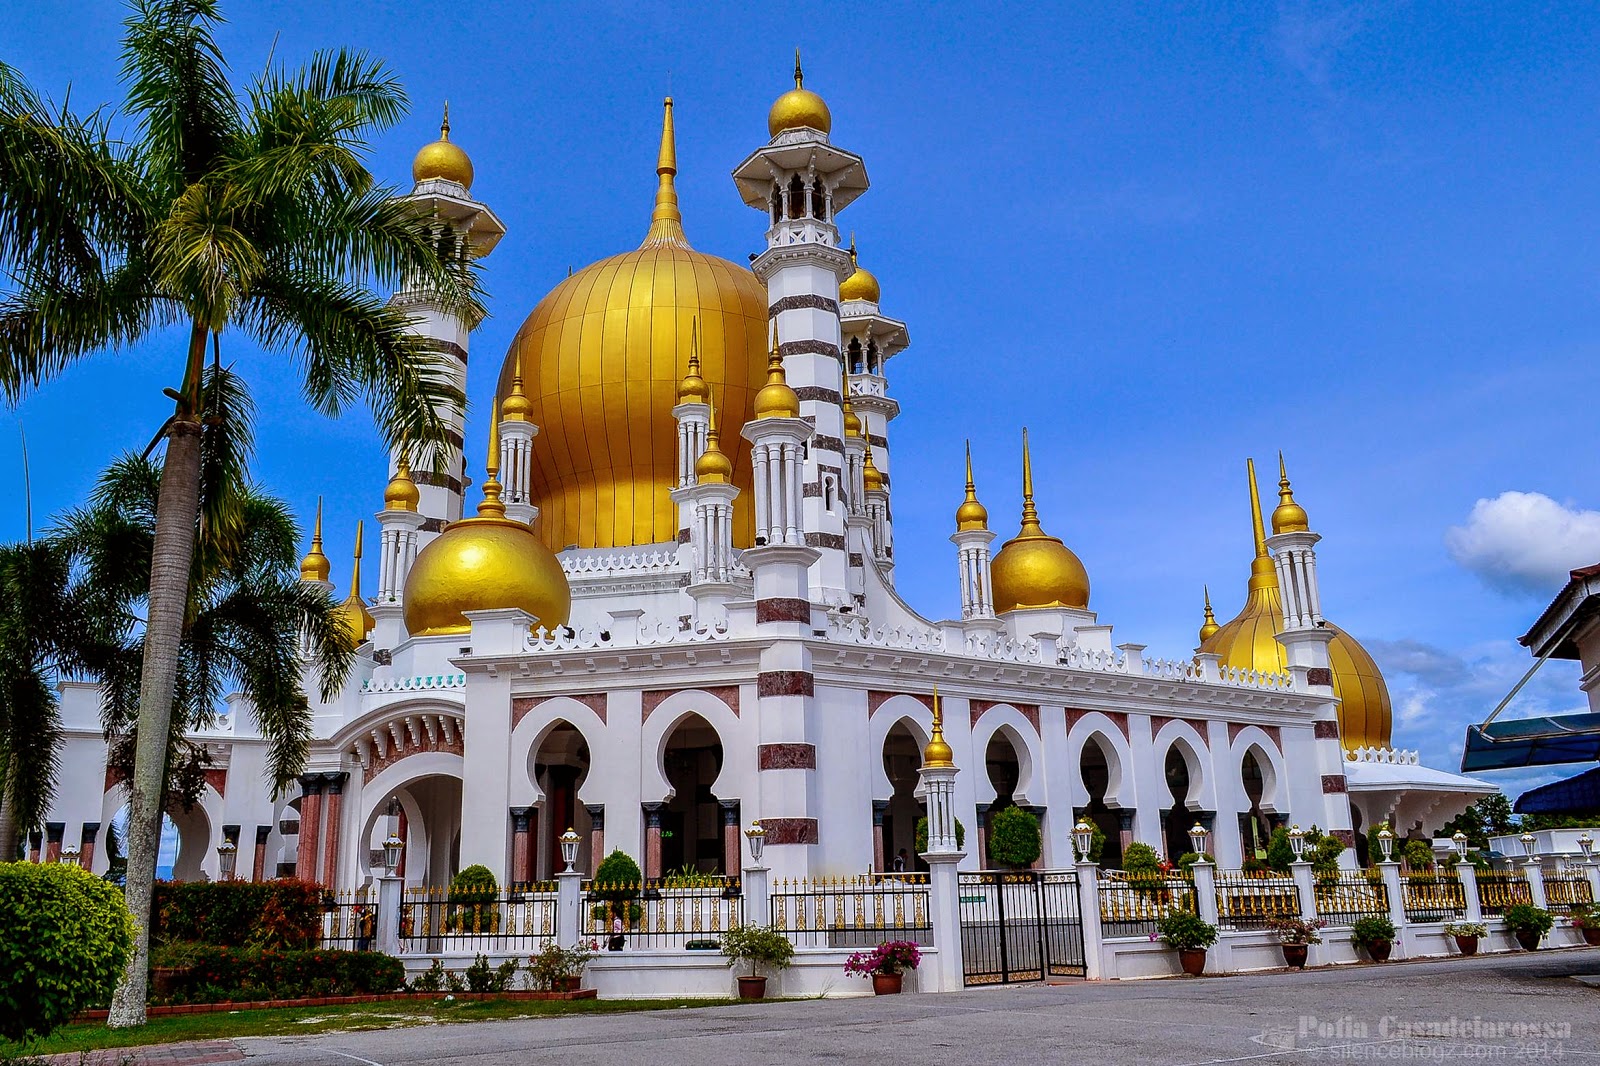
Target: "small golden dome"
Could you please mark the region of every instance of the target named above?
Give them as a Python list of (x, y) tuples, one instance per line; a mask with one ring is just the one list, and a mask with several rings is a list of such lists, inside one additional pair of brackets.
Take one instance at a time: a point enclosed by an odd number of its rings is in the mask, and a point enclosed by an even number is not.
[(384, 499), (386, 509), (416, 512), (420, 502), (420, 491), (412, 476), (406, 456), (402, 453), (398, 460), (396, 472), (386, 487)]
[(754, 418), (799, 418), (799, 397), (787, 383), (777, 340), (776, 325), (773, 324), (768, 363), (768, 375), (766, 384), (757, 392), (754, 402)]
[(405, 624), (411, 636), (467, 633), (471, 628), (466, 612), (517, 607), (535, 617), (538, 625), (551, 630), (568, 622), (571, 606), (571, 588), (557, 557), (526, 524), (506, 518), (498, 479), (499, 425), (498, 403), (491, 417), (488, 468), (477, 516), (452, 523), (420, 552), (409, 571), (403, 594)]
[(852, 234), (849, 250), (854, 271), (839, 287), (839, 297), (841, 301), (869, 301), (875, 303), (880, 302), (881, 292), (879, 282), (872, 273), (859, 266), (854, 235)]
[(1280, 462), (1279, 503), (1272, 515), (1272, 524), (1274, 535), (1289, 532), (1304, 532), (1309, 530), (1308, 516), (1303, 508), (1294, 500), (1281, 451), (1279, 457)]
[(854, 410), (848, 391), (847, 390), (842, 399), (842, 407), (845, 436), (853, 438), (859, 438), (863, 436), (863, 427), (861, 419)]
[(441, 129), (440, 139), (425, 145), (419, 150), (413, 161), (413, 177), (416, 182), (437, 179), (452, 181), (470, 189), (474, 175), (473, 167), (469, 157), (460, 147), (449, 141), (450, 126), (448, 116), (448, 104), (446, 104)]
[(715, 422), (715, 415), (713, 410), (711, 423), (708, 429), (706, 448), (696, 460), (694, 468), (697, 482), (703, 483), (722, 484), (730, 483), (733, 472), (732, 460), (720, 450), (719, 435)]
[(1204, 619), (1199, 631), (1199, 640), (1203, 644), (1220, 629), (1215, 617), (1209, 595), (1208, 587), (1204, 587)]
[(311, 548), (301, 561), (301, 580), (309, 582), (328, 582), (331, 567), (329, 560), (323, 551), (322, 534), (322, 500), (319, 496)]
[(933, 715), (931, 736), (923, 751), (923, 766), (927, 768), (946, 768), (953, 767), (953, 751), (945, 739), (942, 730), (942, 706), (936, 685), (933, 691)]
[(831, 133), (831, 114), (825, 101), (816, 93), (803, 87), (803, 73), (801, 67), (799, 50), (797, 48), (794, 74), (795, 88), (781, 95), (773, 104), (769, 112), (769, 135), (773, 137), (786, 130), (801, 128), (814, 129), (824, 134)]
[(353, 571), (349, 596), (334, 610), (337, 621), (351, 637), (352, 644), (358, 646), (365, 641), (375, 625), (375, 621), (360, 593), (363, 528), (363, 523), (358, 522), (355, 544)]
[(863, 487), (866, 492), (885, 491), (885, 480), (883, 474), (874, 464), (870, 442), (867, 443), (863, 471)]
[(976, 496), (971, 463), (970, 442), (968, 442), (966, 452), (966, 496), (956, 513), (957, 532), (976, 530), (987, 530), (988, 513), (986, 509), (979, 501)]
[(691, 344), (687, 372), (679, 384), (677, 394), (677, 404), (708, 403), (710, 395), (709, 386), (702, 376), (698, 348), (698, 317), (691, 321)]
[(1025, 429), (1024, 434), (1024, 501), (1021, 530), (994, 555), (991, 565), (991, 587), (997, 614), (1018, 609), (1056, 607), (1087, 609), (1090, 596), (1090, 581), (1084, 564), (1062, 541), (1045, 533), (1040, 525), (1033, 497), (1030, 453)]
[(500, 405), (501, 419), (507, 421), (528, 421), (528, 416), (532, 409), (532, 403), (524, 391), (522, 378), (520, 372), (513, 375), (511, 392)]

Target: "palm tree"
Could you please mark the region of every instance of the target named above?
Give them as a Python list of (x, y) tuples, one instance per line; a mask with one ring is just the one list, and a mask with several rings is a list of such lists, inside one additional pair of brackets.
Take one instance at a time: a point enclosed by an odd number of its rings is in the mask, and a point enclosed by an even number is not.
[(391, 447), (407, 440), (440, 463), (448, 441), (443, 413), (464, 403), (442, 363), (409, 328), (409, 315), (378, 294), (401, 286), (428, 292), (472, 322), (482, 313), (465, 242), (377, 185), (361, 161), (366, 137), (396, 122), (406, 108), (403, 90), (382, 64), (356, 52), (321, 53), (297, 73), (269, 69), (240, 97), (232, 87), (213, 31), (221, 21), (216, 0), (133, 0), (123, 46), (127, 133), (119, 139), (105, 110), (79, 115), (47, 101), (0, 63), (0, 267), (16, 284), (0, 303), (0, 389), (13, 398), (91, 353), (126, 347), (172, 325), (187, 327), (186, 352), (173, 415), (162, 430), (167, 442), (157, 496), (138, 700), (139, 726), (128, 826), (128, 903), (136, 922), (135, 946), (110, 1012), (113, 1027), (144, 1023), (150, 899), (159, 839), (169, 726), (182, 664), (180, 653), (200, 505), (202, 380), (206, 352), (233, 326), (266, 349), (293, 355), (308, 403), (329, 416), (364, 397)]

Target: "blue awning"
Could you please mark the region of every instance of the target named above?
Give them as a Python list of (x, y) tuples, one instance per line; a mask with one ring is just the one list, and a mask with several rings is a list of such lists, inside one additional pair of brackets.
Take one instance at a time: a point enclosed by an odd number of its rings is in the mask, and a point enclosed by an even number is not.
[(1515, 802), (1514, 811), (1518, 813), (1541, 814), (1585, 814), (1600, 810), (1600, 766), (1565, 780), (1550, 783), (1527, 791)]
[(1600, 761), (1600, 713), (1575, 714), (1491, 722), (1468, 727), (1461, 767), (1462, 772), (1534, 766)]

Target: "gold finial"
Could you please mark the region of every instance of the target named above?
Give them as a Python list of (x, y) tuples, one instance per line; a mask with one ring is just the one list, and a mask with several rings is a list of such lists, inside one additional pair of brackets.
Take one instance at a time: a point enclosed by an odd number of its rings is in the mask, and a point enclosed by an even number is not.
[(698, 319), (696, 315), (692, 320), (691, 329), (691, 340), (687, 372), (679, 385), (676, 401), (680, 404), (708, 402), (709, 389), (702, 375), (698, 349)]
[(771, 417), (798, 418), (800, 413), (798, 396), (787, 383), (778, 338), (777, 326), (775, 320), (771, 326), (767, 383), (757, 393), (754, 404), (754, 418), (759, 419)]
[(1277, 586), (1277, 577), (1275, 565), (1267, 549), (1264, 525), (1254, 464), (1252, 458), (1247, 460), (1247, 467), (1252, 516), (1252, 526), (1254, 546), (1254, 554), (1248, 586), (1250, 590)]
[(323, 550), (322, 529), (322, 499), (319, 495), (311, 547), (301, 562), (301, 577), (304, 582), (328, 582), (331, 565)]
[(384, 498), (385, 509), (416, 512), (420, 502), (420, 491), (413, 478), (410, 470), (406, 447), (402, 445), (397, 458), (396, 471), (385, 489)]
[(933, 689), (932, 704), (932, 732), (923, 754), (923, 768), (953, 768), (953, 751), (944, 738), (942, 727), (943, 717), (940, 697), (936, 684)]
[(847, 386), (842, 395), (842, 411), (845, 433), (847, 437), (858, 438), (863, 436), (863, 427), (861, 419), (854, 410), (851, 396)]
[(796, 46), (795, 53), (795, 59), (794, 76), (796, 89), (803, 89), (803, 74), (801, 62), (801, 52), (799, 46)]
[(506, 509), (501, 497), (503, 488), (498, 479), (500, 443), (500, 412), (498, 398), (492, 407), (489, 429), (489, 440), (486, 467), (486, 476), (483, 488), (483, 499), (478, 506), (477, 513), (479, 517), (505, 518)]
[(885, 491), (885, 483), (883, 475), (874, 464), (870, 439), (867, 439), (863, 467), (863, 486), (865, 491)]
[(359, 596), (360, 586), (361, 562), (363, 554), (363, 537), (364, 521), (358, 520), (354, 546), (352, 582), (351, 590), (353, 595)]
[(358, 521), (355, 541), (353, 567), (350, 592), (345, 600), (337, 609), (337, 616), (351, 633), (354, 643), (359, 645), (371, 631), (375, 624), (375, 620), (368, 610), (360, 591), (361, 579), (361, 561), (363, 553), (363, 523)]
[(851, 233), (849, 249), (848, 249), (853, 265), (857, 260), (857, 252), (855, 232), (852, 229)]
[(449, 107), (448, 100), (445, 100), (443, 106), (443, 113), (440, 137), (441, 141), (448, 142), (450, 130), (449, 111)]
[(703, 483), (726, 484), (730, 482), (733, 470), (731, 460), (720, 448), (719, 433), (714, 402), (708, 397), (710, 408), (706, 447), (695, 463), (695, 473), (697, 482)]
[(524, 385), (519, 362), (513, 377), (511, 392), (501, 405), (500, 414), (503, 421), (527, 422), (532, 410), (532, 405), (524, 390)]
[(1020, 537), (1041, 536), (1045, 535), (1040, 524), (1034, 498), (1034, 492), (1028, 429), (1023, 427), (1023, 504)]
[(966, 445), (966, 474), (965, 499), (956, 512), (957, 531), (987, 530), (987, 510), (977, 499), (972, 469), (970, 441)]
[(687, 240), (682, 228), (682, 221), (674, 179), (677, 170), (672, 97), (665, 97), (663, 127), (656, 171), (659, 180), (651, 222), (644, 246), (667, 244), (687, 246)]
[(1272, 514), (1272, 527), (1275, 534), (1290, 532), (1305, 532), (1309, 530), (1308, 516), (1303, 508), (1294, 499), (1282, 452), (1279, 451), (1280, 474), (1279, 489), (1279, 503)]
[(1199, 638), (1202, 645), (1221, 628), (1217, 623), (1209, 596), (1208, 586), (1203, 586), (1204, 592), (1204, 620), (1199, 632)]

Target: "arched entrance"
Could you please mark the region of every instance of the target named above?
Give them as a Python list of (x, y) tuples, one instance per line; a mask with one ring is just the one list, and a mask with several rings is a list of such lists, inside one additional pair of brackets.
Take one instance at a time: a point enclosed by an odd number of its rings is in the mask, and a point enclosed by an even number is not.
[(983, 817), (983, 851), (981, 857), (986, 868), (994, 866), (988, 852), (989, 833), (995, 814), (1004, 809), (1016, 805), (1015, 796), (1021, 777), (1021, 760), (1015, 743), (1009, 734), (1009, 728), (1003, 727), (992, 734), (985, 751), (985, 768), (995, 795)]
[(382, 849), (382, 842), (388, 831), (388, 817), (392, 810), (396, 831), (405, 844), (397, 873), (408, 887), (447, 886), (459, 868), (460, 818), (463, 785), (458, 777), (446, 774), (429, 774), (408, 781), (391, 789), (372, 808), (362, 835), (368, 854), (357, 858), (370, 858)]
[(711, 789), (722, 769), (724, 753), (720, 739), (714, 728), (701, 715), (692, 713), (679, 720), (668, 737), (662, 755), (662, 771), (672, 791), (660, 812), (661, 873), (667, 875), (677, 872), (727, 873), (719, 803)]
[(1170, 797), (1170, 803), (1162, 818), (1163, 842), (1163, 856), (1172, 862), (1190, 850), (1189, 831), (1196, 819), (1187, 805), (1192, 789), (1192, 775), (1186, 746), (1181, 740), (1169, 746), (1164, 763), (1164, 778)]
[(882, 755), (884, 771), (894, 791), (882, 811), (883, 854), (882, 863), (884, 870), (897, 870), (897, 860), (903, 861), (903, 868), (908, 871), (926, 869), (926, 864), (918, 857), (915, 841), (916, 824), (925, 812), (925, 805), (916, 794), (922, 757), (921, 747), (906, 721), (901, 720), (891, 728), (885, 738)]
[(1258, 749), (1253, 746), (1244, 755), (1241, 766), (1242, 788), (1248, 804), (1248, 810), (1240, 815), (1241, 853), (1246, 858), (1253, 857), (1264, 858), (1272, 827), (1271, 819), (1261, 806), (1267, 794), (1270, 767), (1260, 755)]
[(590, 748), (582, 733), (568, 722), (559, 721), (543, 736), (532, 757), (532, 777), (545, 798), (537, 811), (536, 824), (530, 824), (529, 832), (535, 842), (532, 876), (537, 880), (547, 880), (566, 867), (560, 855), (560, 837), (571, 827), (581, 839), (576, 868), (592, 871), (591, 842), (591, 817), (577, 794), (587, 778), (591, 764)]
[(1089, 801), (1080, 813), (1100, 829), (1106, 840), (1099, 861), (1103, 868), (1120, 869), (1123, 859), (1121, 813), (1108, 807), (1105, 801), (1110, 786), (1112, 762), (1116, 757), (1100, 736), (1094, 734), (1084, 744), (1080, 755), (1079, 772)]
[[(156, 868), (156, 880), (197, 881), (212, 879), (204, 868), (205, 861), (212, 856), (210, 821), (200, 803), (186, 811), (181, 808), (163, 814)], [(124, 803), (111, 818), (107, 834), (106, 851), (110, 872), (126, 876), (126, 847), (129, 806)]]

